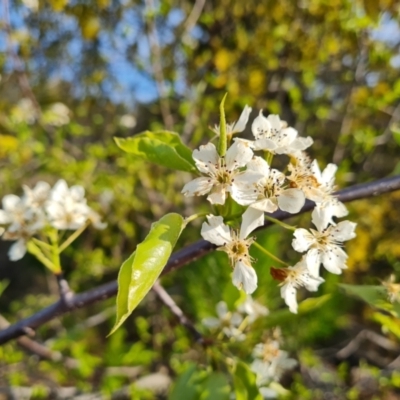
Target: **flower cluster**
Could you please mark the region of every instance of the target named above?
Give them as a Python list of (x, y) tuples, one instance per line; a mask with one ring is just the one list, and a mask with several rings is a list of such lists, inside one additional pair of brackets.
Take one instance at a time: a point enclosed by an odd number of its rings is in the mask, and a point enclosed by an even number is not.
[(244, 301), (239, 304), (234, 312), (229, 311), (227, 304), (223, 301), (217, 302), (216, 309), (217, 317), (210, 317), (204, 318), (202, 322), (204, 326), (211, 330), (219, 330), (227, 337), (235, 341), (242, 341), (246, 339), (246, 328), (249, 326), (259, 318), (265, 316), (269, 313), (268, 309), (255, 300), (249, 295), (247, 295)]
[[(324, 280), (320, 276), (320, 266), (323, 265), (330, 273), (339, 274), (346, 266), (347, 255), (342, 247), (343, 242), (355, 237), (355, 223), (348, 221), (336, 223), (334, 219), (346, 216), (348, 212), (345, 206), (334, 196), (336, 165), (330, 164), (321, 172), (316, 160), (312, 160), (304, 151), (314, 143), (310, 137), (300, 137), (295, 129), (289, 126), (276, 115), (265, 117), (261, 111), (253, 122), (251, 128), (255, 140), (234, 138), (232, 144), (223, 152), (212, 143), (208, 143), (192, 153), (197, 168), (202, 175), (187, 183), (181, 192), (186, 196), (196, 196), (207, 195), (207, 199), (215, 208), (220, 215), (208, 215), (201, 231), (203, 238), (216, 245), (218, 249), (227, 253), (233, 270), (232, 280), (234, 285), (250, 294), (257, 289), (257, 275), (253, 267), (249, 249), (255, 239), (249, 236), (256, 228), (264, 224), (265, 213), (273, 213), (279, 209), (295, 215), (301, 210), (307, 199), (316, 203), (312, 214), (312, 221), (317, 230), (295, 229), (292, 245), (296, 252), (305, 253), (300, 261), (292, 267), (271, 270), (272, 276), (281, 282), (281, 295), (292, 312), (297, 313), (296, 291), (300, 286), (314, 292)], [(229, 144), (233, 134), (244, 131), (252, 109), (246, 106), (237, 123), (226, 125), (225, 134)], [(241, 217), (241, 226), (239, 230), (233, 229), (225, 223), (221, 214), (232, 221), (229, 211), (234, 203), (246, 208)], [(272, 167), (273, 158), (285, 154), (289, 161), (284, 173)], [(214, 130), (221, 137), (223, 133), (218, 125)]]
[(280, 348), (281, 334), (279, 329), (275, 329), (270, 337), (267, 337), (265, 341), (256, 345), (253, 350), (252, 354), (254, 359), (251, 365), (251, 369), (256, 375), (256, 382), (260, 392), (264, 398), (276, 398), (278, 393), (270, 386), (272, 382), (276, 382), (280, 380), (284, 372), (293, 368), (297, 365), (297, 361), (295, 359), (289, 358), (288, 353)]
[(20, 197), (13, 194), (4, 196), (2, 202), (3, 209), (0, 210), (0, 222), (3, 240), (11, 240), (16, 242), (9, 248), (9, 258), (13, 261), (21, 259), (27, 251), (27, 244), (33, 236), (45, 231), (49, 227), (58, 230), (78, 230), (87, 226), (90, 222), (98, 229), (104, 229), (106, 224), (101, 221), (99, 215), (87, 205), (84, 189), (80, 186), (73, 186), (69, 188), (65, 180), (59, 180), (52, 188), (48, 183), (39, 181), (33, 189), (23, 185), (24, 194)]

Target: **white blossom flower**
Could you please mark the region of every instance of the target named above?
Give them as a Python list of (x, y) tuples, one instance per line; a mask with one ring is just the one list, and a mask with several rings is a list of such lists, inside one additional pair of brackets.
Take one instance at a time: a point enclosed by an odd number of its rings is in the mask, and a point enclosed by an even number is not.
[(51, 188), (47, 182), (39, 181), (32, 190), (27, 185), (23, 185), (24, 195), (25, 201), (27, 205), (35, 209), (42, 209), (49, 197), (50, 192)]
[(388, 300), (392, 303), (396, 302), (400, 302), (400, 285), (399, 283), (395, 283), (396, 279), (394, 274), (391, 274), (387, 281), (382, 281), (382, 284), (386, 293)]
[(328, 164), (322, 173), (316, 160), (313, 160), (312, 167), (313, 173), (320, 185), (320, 188), (322, 192), (322, 198), (316, 200), (315, 215), (319, 215), (318, 217), (326, 226), (329, 222), (334, 225), (333, 217), (341, 218), (347, 215), (348, 211), (344, 204), (337, 199), (333, 194), (336, 189), (334, 182), (335, 182), (335, 175), (338, 167), (334, 164)]
[[(252, 108), (246, 105), (241, 114), (237, 122), (229, 124), (226, 124), (226, 133), (228, 137), (234, 135), (232, 134), (243, 132), (246, 127)], [(220, 134), (220, 126), (216, 124), (213, 130), (219, 137)]]
[[(243, 218), (247, 220), (252, 220), (255, 226), (259, 226), (263, 224), (264, 220), (264, 212), (272, 213), (278, 209), (292, 213), (296, 213), (300, 211), (305, 202), (305, 195), (300, 189), (294, 188), (289, 188), (285, 187), (285, 176), (279, 171), (275, 169), (271, 169), (266, 161), (260, 157), (254, 157), (251, 161), (247, 163), (247, 171), (248, 176), (252, 176), (256, 181), (253, 185), (253, 190), (242, 190), (243, 186), (239, 186), (237, 198), (237, 202), (242, 205), (250, 205)], [(263, 176), (257, 181), (257, 176)], [(242, 177), (236, 179), (240, 182)]]
[(305, 152), (297, 152), (291, 155), (291, 161), (288, 165), (288, 169), (290, 173), (286, 178), (290, 183), (290, 187), (302, 190), (306, 198), (316, 202), (322, 202), (326, 197), (326, 189), (320, 182), (314, 173), (315, 170), (314, 165), (310, 158), (307, 156)]
[(229, 312), (227, 304), (223, 301), (216, 304), (216, 310), (218, 318), (212, 317), (207, 317), (202, 320), (203, 325), (204, 325), (210, 329), (221, 329), (227, 337), (232, 338), (236, 340), (241, 341), (245, 339), (245, 335), (242, 331), (238, 329), (243, 320), (243, 318), (239, 313), (235, 312)]
[(65, 180), (59, 180), (51, 190), (50, 197), (45, 207), (50, 223), (54, 228), (62, 230), (76, 230), (82, 228), (86, 223), (89, 217), (91, 211), (90, 207), (86, 204), (85, 192), (83, 186), (73, 186), (69, 188)]
[[(237, 139), (234, 143), (228, 150), (225, 157), (220, 157), (214, 144), (209, 143), (198, 150), (194, 150), (193, 155), (198, 170), (207, 176), (197, 178), (187, 183), (181, 192), (186, 196), (195, 196), (209, 194), (207, 198), (212, 204), (224, 204), (227, 197), (227, 193), (231, 193), (232, 197), (236, 200), (240, 198), (241, 193), (246, 193), (251, 187), (252, 182), (260, 178), (252, 174), (248, 174), (241, 169), (253, 158), (253, 153), (248, 142)], [(242, 179), (236, 180), (241, 175)]]
[(279, 116), (271, 114), (266, 119), (263, 115), (261, 110), (259, 115), (253, 122), (252, 127), (252, 131), (255, 138), (254, 147), (255, 150), (265, 150), (275, 154), (290, 154), (297, 151), (302, 151), (312, 145), (313, 141), (310, 137), (305, 138), (301, 137), (298, 137), (298, 132), (293, 128), (287, 126), (287, 124), (280, 120)]
[(234, 269), (232, 277), (232, 281), (235, 286), (249, 294), (255, 291), (257, 287), (257, 275), (251, 264), (252, 259), (249, 254), (249, 248), (255, 239), (251, 238), (245, 239), (251, 231), (243, 220), (239, 234), (223, 223), (223, 218), (219, 216), (207, 215), (208, 222), (203, 222), (201, 233), (204, 239), (218, 246), (218, 250), (225, 251), (228, 255), (231, 265)]
[(321, 263), (329, 272), (340, 275), (342, 270), (347, 268), (346, 263), (348, 256), (342, 248), (342, 242), (354, 238), (356, 235), (354, 231), (357, 224), (349, 221), (342, 221), (335, 226), (331, 225), (327, 227), (325, 221), (319, 218), (319, 214), (315, 214), (315, 209), (313, 212), (313, 221), (318, 230), (311, 229), (310, 231), (302, 228), (296, 229), (292, 243), (293, 248), (299, 252), (307, 252), (306, 258), (308, 267), (311, 273), (315, 276), (319, 276), (319, 268)]
[(274, 381), (279, 381), (284, 372), (293, 368), (297, 365), (297, 361), (294, 359), (288, 357), (288, 352), (278, 349), (275, 358), (267, 362), (260, 359), (256, 359), (252, 362), (251, 366), (251, 370), (256, 373), (256, 382), (257, 386), (261, 386), (266, 385)]
[(12, 194), (4, 196), (2, 202), (3, 208), (0, 212), (0, 225), (7, 225), (7, 226), (1, 239), (15, 241), (15, 242), (10, 248), (8, 254), (11, 261), (16, 261), (22, 258), (26, 252), (26, 243), (35, 233), (45, 225), (45, 220), (42, 212), (35, 210), (25, 199)]
[(247, 295), (245, 301), (239, 304), (237, 308), (238, 311), (247, 315), (250, 323), (254, 322), (257, 319), (263, 316), (265, 316), (269, 314), (269, 310), (264, 306), (255, 300), (253, 299), (251, 295)]
[(273, 277), (281, 282), (281, 296), (292, 313), (297, 313), (298, 306), (296, 296), (296, 292), (299, 287), (304, 287), (310, 291), (317, 291), (320, 284), (325, 281), (321, 277), (312, 275), (309, 270), (304, 256), (296, 265), (292, 267), (275, 269), (275, 268), (270, 269)]
[(58, 127), (70, 123), (70, 116), (71, 112), (69, 108), (64, 104), (60, 102), (57, 102), (52, 104), (43, 112), (42, 117), (42, 121), (46, 124), (52, 125)]

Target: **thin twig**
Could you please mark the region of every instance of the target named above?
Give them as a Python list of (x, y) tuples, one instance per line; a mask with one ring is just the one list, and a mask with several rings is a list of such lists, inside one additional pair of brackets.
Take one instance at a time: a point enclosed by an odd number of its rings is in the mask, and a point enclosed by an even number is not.
[[(36, 313), (29, 317), (18, 322), (4, 330), (0, 331), (0, 345), (8, 341), (26, 334), (26, 331), (35, 329), (53, 319), (76, 309), (83, 308), (99, 301), (104, 300), (116, 295), (118, 288), (116, 280), (82, 293), (73, 295), (68, 305), (64, 302), (60, 300), (46, 308)], [(343, 202), (347, 202), (379, 195), (400, 189), (400, 175), (395, 176), (364, 184), (356, 185), (337, 192), (338, 199)], [(164, 269), (162, 275), (172, 272), (202, 257), (215, 249), (214, 245), (204, 240), (201, 240), (173, 254)], [(293, 215), (279, 210), (271, 215), (274, 218), (281, 220), (293, 217)], [(314, 202), (307, 202), (299, 214), (309, 211), (313, 208)], [(264, 228), (272, 225), (270, 221), (266, 221)]]
[(164, 124), (168, 130), (172, 130), (173, 126), (173, 119), (170, 108), (163, 70), (162, 61), (162, 57), (154, 19), (154, 12), (155, 8), (152, 0), (145, 0), (146, 14), (147, 18), (146, 18), (148, 29), (148, 37), (151, 55), (151, 61), (160, 101), (160, 108)]
[(168, 307), (173, 314), (179, 319), (180, 323), (188, 329), (192, 333), (194, 337), (197, 342), (203, 343), (203, 338), (201, 333), (197, 330), (189, 319), (185, 316), (183, 312), (168, 293), (162, 286), (159, 281), (155, 281), (157, 282), (153, 285), (153, 290), (164, 304)]
[[(60, 352), (53, 351), (44, 345), (26, 336), (23, 336), (16, 339), (17, 344), (23, 349), (30, 353), (34, 354), (43, 359), (45, 359), (58, 362), (58, 361), (62, 361), (67, 368), (76, 368), (78, 365), (78, 361), (71, 358), (64, 358)], [(10, 326), (10, 323), (0, 314), (0, 328), (4, 329)]]
[(206, 0), (196, 0), (191, 12), (185, 22), (184, 27), (185, 31), (184, 35), (187, 35), (193, 28), (196, 24), (199, 18), (200, 17), (205, 4)]
[(56, 274), (56, 277), (60, 295), (60, 299), (66, 303), (68, 305), (69, 305), (74, 296), (74, 292), (70, 289), (68, 282), (65, 278), (62, 272), (58, 274)]
[(387, 350), (392, 351), (399, 351), (399, 346), (390, 340), (383, 336), (373, 331), (366, 329), (364, 329), (357, 334), (347, 345), (336, 353), (336, 357), (340, 359), (347, 359), (351, 355), (357, 351), (361, 345), (362, 341), (368, 340)]

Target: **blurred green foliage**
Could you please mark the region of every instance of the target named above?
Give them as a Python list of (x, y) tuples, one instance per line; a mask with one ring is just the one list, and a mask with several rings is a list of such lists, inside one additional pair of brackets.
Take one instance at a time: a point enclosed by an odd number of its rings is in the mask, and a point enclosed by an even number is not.
[[(196, 199), (184, 199), (179, 192), (190, 175), (155, 166), (120, 151), (112, 137), (126, 138), (145, 130), (172, 129), (180, 133), (182, 141), (193, 149), (215, 135), (207, 127), (218, 122), (218, 105), (227, 91), (226, 112), (228, 121), (236, 121), (245, 103), (267, 113), (278, 113), (302, 134), (313, 137), (312, 155), (324, 163), (339, 163), (337, 182), (342, 187), (400, 172), (399, 131), (400, 115), (399, 6), (396, 0), (206, 1), (159, 1), (152, 7), (150, 1), (19, 0), (11, 3), (10, 28), (4, 16), (0, 62), (0, 178), (2, 196), (10, 193), (21, 194), (21, 184), (32, 186), (41, 179), (53, 184), (60, 178), (85, 186), (89, 203), (109, 224), (105, 231), (88, 230), (64, 255), (63, 266), (72, 289), (79, 292), (116, 278), (119, 266), (147, 234), (151, 223), (172, 211), (187, 215), (207, 209)], [(151, 291), (120, 330), (106, 340), (114, 321), (114, 298), (57, 319), (39, 329), (34, 338), (47, 346), (59, 359), (42, 359), (13, 341), (0, 348), (0, 389), (9, 393), (28, 388), (31, 399), (68, 398), (89, 392), (103, 398), (227, 399), (234, 385), (238, 399), (253, 386), (244, 366), (233, 375), (218, 364), (218, 355), (224, 345), (211, 336), (208, 348), (197, 344)], [(254, 297), (270, 309), (270, 314), (256, 322), (245, 343), (234, 350), (245, 362), (253, 348), (273, 326), (281, 326), (287, 350), (299, 360), (300, 367), (282, 379), (282, 398), (304, 399), (335, 398), (389, 399), (399, 397), (400, 377), (389, 366), (396, 352), (371, 341), (342, 360), (336, 354), (361, 330), (381, 331), (398, 350), (400, 333), (398, 316), (347, 295), (337, 283), (377, 286), (393, 272), (400, 279), (400, 193), (352, 203), (350, 218), (358, 223), (357, 238), (348, 244), (349, 268), (341, 277), (329, 276), (319, 292), (302, 304), (296, 317), (283, 308), (278, 288), (268, 272), (273, 261), (253, 249), (260, 286)], [(215, 304), (224, 299), (232, 311), (241, 294), (230, 284), (230, 271), (224, 254), (215, 252), (162, 279), (163, 284), (179, 306), (206, 336), (201, 319), (215, 314)], [(15, 264), (7, 261), (7, 242), (1, 242), (0, 278), (10, 281), (0, 298), (0, 312), (11, 324), (54, 302), (57, 294), (55, 279), (30, 256)], [(274, 228), (258, 234), (261, 244), (290, 263), (295, 260), (290, 234)], [(178, 241), (180, 248), (198, 239), (200, 225), (193, 224)], [(150, 50), (148, 39), (154, 26), (158, 32), (159, 56)], [(162, 375), (170, 380), (158, 390), (154, 387)], [(168, 110), (174, 126), (168, 127), (163, 108)], [(156, 79), (166, 90), (156, 95)], [(162, 83), (152, 72), (162, 68)], [(149, 102), (139, 101), (146, 94)]]

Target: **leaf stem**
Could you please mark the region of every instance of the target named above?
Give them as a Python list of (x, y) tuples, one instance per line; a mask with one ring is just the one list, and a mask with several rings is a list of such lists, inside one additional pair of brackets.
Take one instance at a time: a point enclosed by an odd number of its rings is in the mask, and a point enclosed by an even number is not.
[(208, 215), (210, 213), (206, 212), (202, 212), (204, 213), (197, 213), (190, 216), (184, 219), (184, 222), (185, 226), (189, 223), (198, 218), (200, 218)]
[(288, 264), (283, 261), (263, 247), (258, 243), (257, 242), (253, 242), (253, 245), (256, 247), (265, 254), (274, 260), (283, 265), (288, 266)]
[(72, 234), (60, 245), (58, 249), (58, 253), (61, 254), (72, 242), (78, 238), (85, 229), (89, 226), (90, 222), (87, 222), (87, 223), (77, 230)]
[(293, 226), (285, 223), (275, 218), (271, 217), (267, 215), (265, 215), (265, 219), (286, 229), (293, 231), (294, 231), (298, 228), (295, 226)]
[(52, 261), (47, 258), (43, 253), (39, 246), (35, 244), (31, 239), (27, 244), (27, 248), (28, 252), (35, 256), (39, 261), (54, 273), (57, 273), (56, 269)]

